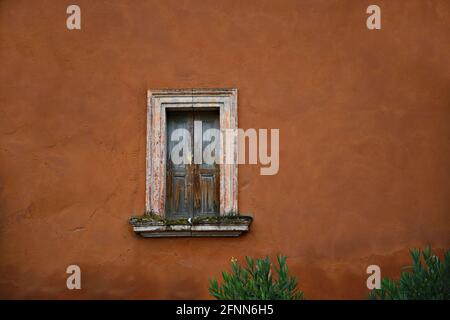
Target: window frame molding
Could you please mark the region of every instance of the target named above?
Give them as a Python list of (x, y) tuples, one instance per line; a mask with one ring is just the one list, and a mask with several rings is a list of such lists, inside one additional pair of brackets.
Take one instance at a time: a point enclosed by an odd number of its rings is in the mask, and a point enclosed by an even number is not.
[[(165, 213), (166, 187), (166, 150), (167, 146), (166, 109), (181, 109), (185, 108), (196, 109), (220, 109), (220, 130), (233, 129), (238, 129), (237, 98), (237, 89), (221, 89), (155, 89), (147, 91), (147, 135), (146, 158), (146, 200), (145, 205), (147, 213), (152, 213), (164, 217)], [(238, 180), (237, 147), (235, 142), (231, 144), (231, 148), (225, 148), (222, 138), (222, 160), (220, 166), (220, 216), (231, 215), (238, 215)], [(225, 159), (231, 156), (234, 160), (234, 164), (226, 164)], [(227, 155), (228, 151), (232, 151), (232, 155)]]

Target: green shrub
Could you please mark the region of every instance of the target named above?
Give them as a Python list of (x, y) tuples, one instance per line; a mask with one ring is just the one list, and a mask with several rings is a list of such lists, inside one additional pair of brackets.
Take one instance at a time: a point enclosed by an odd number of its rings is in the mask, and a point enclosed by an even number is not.
[(276, 273), (276, 277), (272, 277), (272, 265), (269, 258), (259, 259), (254, 260), (252, 257), (245, 257), (246, 264), (243, 268), (234, 258), (231, 259), (232, 269), (232, 273), (222, 272), (223, 282), (220, 286), (216, 279), (211, 280), (209, 291), (211, 295), (220, 300), (294, 300), (303, 299), (303, 293), (297, 290), (297, 282), (296, 278), (288, 274), (288, 268), (286, 262), (286, 257), (278, 255), (277, 260), (278, 266), (273, 267)]
[[(386, 278), (382, 280), (380, 289), (375, 289), (370, 292), (369, 299), (380, 300), (446, 300), (450, 299), (450, 249), (445, 253), (442, 262), (437, 256), (432, 253), (431, 247), (427, 247), (422, 251), (418, 249), (409, 250), (412, 260), (412, 265), (407, 267), (408, 271), (402, 273), (400, 279), (397, 281)], [(423, 263), (421, 260), (421, 252), (422, 253)]]

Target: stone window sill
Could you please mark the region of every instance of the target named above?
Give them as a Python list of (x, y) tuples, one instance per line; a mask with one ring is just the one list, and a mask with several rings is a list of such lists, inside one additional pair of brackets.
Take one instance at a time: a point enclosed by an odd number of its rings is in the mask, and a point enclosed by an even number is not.
[(233, 215), (235, 216), (205, 217), (190, 219), (164, 219), (158, 216), (150, 214), (145, 214), (142, 216), (134, 216), (129, 219), (135, 233), (147, 238), (158, 237), (236, 237), (246, 232), (248, 232), (253, 219), (251, 216)]

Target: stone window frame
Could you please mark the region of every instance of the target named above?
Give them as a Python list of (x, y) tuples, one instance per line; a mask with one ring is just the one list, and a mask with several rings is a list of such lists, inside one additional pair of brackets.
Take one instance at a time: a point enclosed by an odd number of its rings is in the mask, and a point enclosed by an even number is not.
[[(184, 108), (204, 110), (209, 108), (219, 110), (219, 122), (221, 131), (238, 129), (237, 100), (237, 89), (160, 89), (147, 91), (147, 123), (146, 178), (146, 213), (141, 216), (132, 216), (129, 221), (135, 233), (147, 238), (174, 237), (236, 237), (248, 232), (253, 219), (251, 215), (241, 215), (238, 210), (238, 185), (237, 142), (233, 134), (232, 141), (225, 147), (227, 135), (222, 135), (221, 144), (222, 149), (220, 166), (220, 216), (212, 216), (176, 219), (165, 219), (166, 156), (167, 138), (166, 121), (167, 109), (181, 110)], [(232, 163), (224, 160), (235, 159)]]
[[(220, 109), (220, 130), (238, 129), (237, 89), (221, 89), (155, 89), (147, 91), (147, 140), (146, 163), (146, 212), (158, 215), (164, 218), (165, 214), (166, 166), (166, 109), (179, 109), (185, 108), (194, 109), (198, 108), (205, 109)], [(220, 166), (220, 216), (238, 215), (238, 179), (237, 148), (235, 143), (231, 149), (234, 164), (225, 164), (227, 148), (224, 148), (224, 141), (222, 141), (222, 160)]]

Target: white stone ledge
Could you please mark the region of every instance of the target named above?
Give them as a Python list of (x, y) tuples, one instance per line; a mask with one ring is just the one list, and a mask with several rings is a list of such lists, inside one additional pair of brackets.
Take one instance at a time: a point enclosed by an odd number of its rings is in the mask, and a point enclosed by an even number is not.
[(235, 237), (239, 236), (243, 233), (249, 231), (249, 225), (178, 225), (165, 225), (143, 226), (134, 226), (133, 230), (135, 233), (147, 238), (156, 237), (227, 237)]

